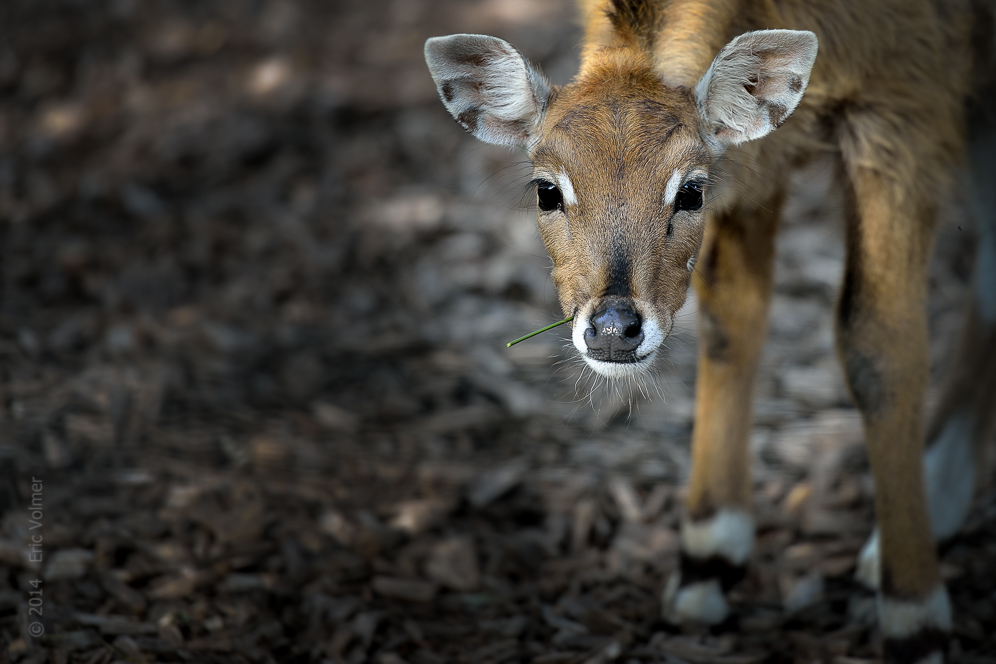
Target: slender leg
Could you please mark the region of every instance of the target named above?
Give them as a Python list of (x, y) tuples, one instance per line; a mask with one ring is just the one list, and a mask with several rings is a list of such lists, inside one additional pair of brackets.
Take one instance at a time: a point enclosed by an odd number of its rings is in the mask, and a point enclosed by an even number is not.
[(724, 592), (743, 577), (744, 566), (753, 546), (754, 526), (750, 513), (751, 487), (748, 447), (756, 367), (766, 332), (773, 266), (774, 240), (782, 198), (781, 194), (764, 206), (714, 216), (709, 220), (694, 280), (700, 308), (700, 336), (692, 467), (685, 520), (682, 525), (681, 570), (670, 578), (664, 599), (664, 618), (675, 623), (691, 622), (720, 623), (729, 615)]
[(934, 210), (873, 170), (860, 167), (851, 170), (847, 189), (847, 260), (837, 319), (838, 350), (854, 401), (862, 413), (875, 487), (875, 506), (879, 529), (880, 572), (879, 613), (887, 662), (941, 661), (951, 623), (950, 606), (939, 573), (928, 513), (922, 456), (924, 450), (922, 400), (928, 377), (927, 327), (925, 310), (926, 270)]
[[(944, 541), (958, 532), (969, 514), (976, 488), (978, 468), (986, 468), (986, 443), (996, 423), (996, 409), (992, 406), (996, 398), (996, 320), (986, 321), (976, 289), (967, 308), (965, 326), (957, 355), (949, 368), (945, 387), (928, 431), (926, 452), (923, 461), (931, 531), (935, 541)], [(861, 550), (856, 577), (870, 588), (878, 589), (880, 584), (880, 564), (879, 535), (876, 531)], [(996, 233), (991, 248), (987, 248), (981, 241), (977, 253), (977, 263), (987, 260), (984, 253), (988, 251), (989, 258), (996, 266)], [(983, 281), (988, 277), (977, 271), (976, 282)], [(987, 287), (996, 292), (996, 280)]]
[[(969, 115), (968, 174), (967, 187), (977, 233), (975, 268), (963, 332), (958, 351), (945, 371), (946, 377), (943, 393), (927, 433), (927, 449), (924, 459), (926, 488), (932, 535), (941, 542), (957, 533), (969, 513), (976, 486), (977, 469), (985, 467), (986, 443), (996, 421), (996, 315), (996, 190), (991, 185), (996, 177), (996, 85), (980, 92)], [(878, 537), (876, 532), (863, 549), (859, 561), (857, 577), (871, 587), (878, 588), (880, 579)]]

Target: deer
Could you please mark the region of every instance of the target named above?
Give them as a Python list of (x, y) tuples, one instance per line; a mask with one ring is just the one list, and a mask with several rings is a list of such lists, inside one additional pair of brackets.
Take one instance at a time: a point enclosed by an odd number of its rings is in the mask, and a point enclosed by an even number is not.
[[(877, 592), (877, 612), (886, 662), (944, 662), (952, 626), (952, 605), (939, 571), (937, 543), (955, 534), (968, 515), (977, 483), (975, 461), (996, 420), (996, 51), (994, 8), (982, 0), (838, 0), (820, 3), (774, 0), (579, 0), (584, 29), (579, 72), (567, 85), (555, 86), (511, 44), (493, 36), (462, 34), (431, 38), (424, 44), (426, 62), (444, 106), (461, 126), (483, 142), (522, 149), (531, 163), (540, 236), (553, 262), (552, 279), (577, 353), (598, 375), (621, 380), (651, 371), (691, 286), (697, 294), (699, 334), (691, 469), (680, 533), (680, 563), (662, 591), (662, 618), (677, 625), (720, 625), (730, 618), (729, 590), (743, 577), (754, 543), (748, 446), (753, 388), (767, 323), (777, 226), (793, 169), (818, 156), (832, 160), (844, 204), (846, 258), (835, 316), (835, 346), (852, 399), (861, 416), (873, 480), (876, 529), (857, 558), (857, 576)], [(963, 336), (932, 422), (927, 426), (923, 399), (928, 384), (927, 267), (938, 213), (956, 196), (968, 197), (977, 229), (975, 268)]]

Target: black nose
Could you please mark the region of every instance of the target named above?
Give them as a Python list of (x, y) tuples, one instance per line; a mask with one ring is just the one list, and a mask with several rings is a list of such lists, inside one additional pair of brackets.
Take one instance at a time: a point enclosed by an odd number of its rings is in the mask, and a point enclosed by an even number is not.
[(615, 303), (598, 310), (592, 317), (584, 336), (590, 357), (595, 360), (618, 362), (637, 362), (635, 351), (644, 339), (640, 318), (629, 305), (622, 303)]

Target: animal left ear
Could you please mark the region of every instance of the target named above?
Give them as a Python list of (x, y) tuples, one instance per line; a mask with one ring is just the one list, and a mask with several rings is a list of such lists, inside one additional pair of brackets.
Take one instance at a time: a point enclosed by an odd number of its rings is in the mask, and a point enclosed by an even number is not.
[(697, 105), (702, 123), (704, 137), (718, 152), (726, 147), (763, 137), (781, 125), (796, 108), (807, 86), (818, 48), (817, 38), (811, 31), (763, 30), (746, 33), (734, 39), (719, 52), (709, 69), (696, 86)]
[(527, 148), (542, 119), (551, 91), (549, 82), (508, 43), (498, 38), (482, 35), (460, 34), (431, 38), (425, 43), (425, 59), (444, 105), (458, 123), (479, 139), (488, 143)]

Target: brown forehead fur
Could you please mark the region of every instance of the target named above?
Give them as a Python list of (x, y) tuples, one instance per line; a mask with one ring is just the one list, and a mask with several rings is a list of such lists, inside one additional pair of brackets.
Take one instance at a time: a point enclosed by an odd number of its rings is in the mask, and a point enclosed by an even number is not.
[(691, 90), (664, 86), (645, 54), (633, 48), (612, 47), (605, 48), (598, 66), (590, 68), (573, 83), (559, 90), (550, 103), (542, 131), (543, 139), (532, 154), (534, 164), (555, 169), (561, 166), (571, 169), (599, 172), (603, 178), (624, 178), (631, 169), (649, 169), (648, 176), (663, 176), (666, 180), (681, 162), (692, 161), (704, 164), (708, 159), (698, 138), (698, 119)]

